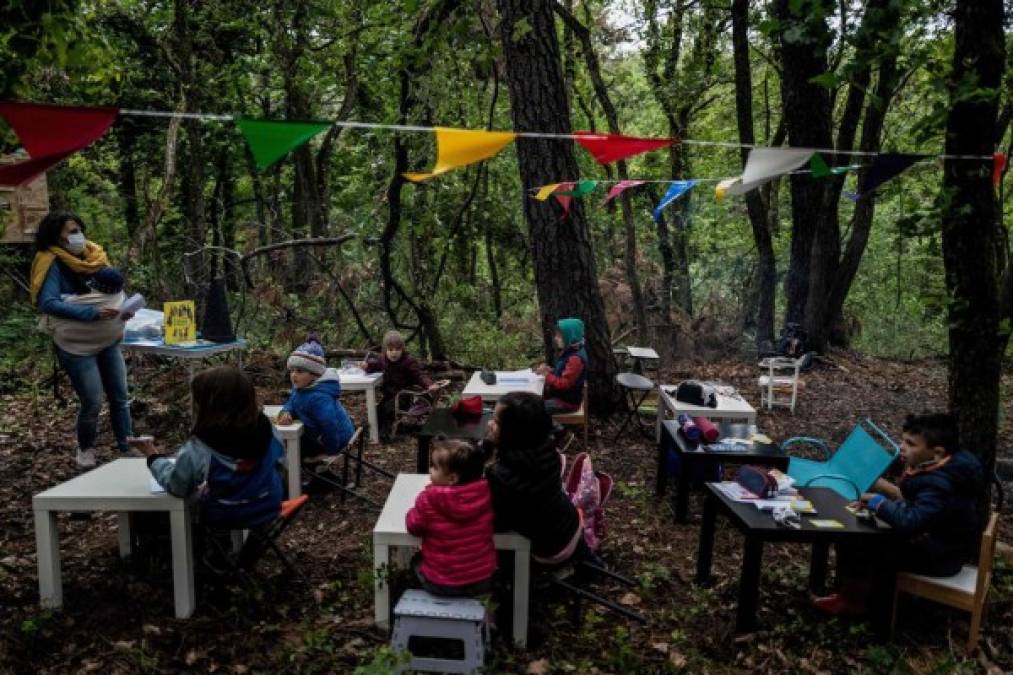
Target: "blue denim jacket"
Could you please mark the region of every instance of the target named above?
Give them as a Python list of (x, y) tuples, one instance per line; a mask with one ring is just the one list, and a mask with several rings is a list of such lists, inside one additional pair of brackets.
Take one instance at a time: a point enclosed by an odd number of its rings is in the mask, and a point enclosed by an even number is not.
[(54, 261), (51, 265), (38, 295), (38, 309), (43, 313), (74, 320), (89, 321), (97, 320), (99, 316), (98, 309), (94, 306), (74, 304), (63, 301), (61, 296), (65, 294), (75, 294), (81, 292), (80, 288), (76, 287), (68, 277), (66, 271), (58, 261)]

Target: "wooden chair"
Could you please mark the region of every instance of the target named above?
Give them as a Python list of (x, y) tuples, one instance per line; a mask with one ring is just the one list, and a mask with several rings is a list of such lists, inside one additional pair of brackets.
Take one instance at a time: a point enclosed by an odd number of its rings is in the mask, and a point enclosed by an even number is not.
[(789, 407), (793, 414), (796, 403), (799, 386), (799, 375), (805, 356), (795, 359), (780, 357), (773, 357), (764, 359), (759, 362), (759, 367), (766, 373), (759, 377), (758, 381), (761, 397), (761, 405), (771, 409), (775, 406)]
[[(589, 435), (588, 404), (588, 388), (586, 382), (583, 389), (582, 402), (580, 408), (573, 412), (554, 415), (553, 420), (561, 425), (569, 427), (576, 427), (583, 426), (583, 446), (586, 451), (588, 449)], [(564, 450), (568, 449), (569, 444), (568, 442)]]
[[(395, 395), (394, 420), (391, 430), (391, 437), (396, 436), (400, 425), (404, 424), (411, 419), (414, 427), (420, 427), (431, 410), (436, 408), (440, 399), (451, 382), (448, 378), (434, 382), (439, 388), (431, 394), (428, 390), (409, 389), (400, 391)], [(407, 401), (406, 405), (402, 407), (403, 401)]]
[(978, 566), (965, 565), (958, 574), (950, 577), (933, 577), (902, 572), (897, 575), (891, 624), (891, 634), (895, 627), (897, 615), (897, 597), (902, 592), (921, 597), (969, 612), (971, 616), (968, 640), (966, 644), (966, 653), (971, 656), (976, 650), (988, 592), (991, 584), (992, 568), (995, 553), (998, 513), (992, 512), (982, 537)]

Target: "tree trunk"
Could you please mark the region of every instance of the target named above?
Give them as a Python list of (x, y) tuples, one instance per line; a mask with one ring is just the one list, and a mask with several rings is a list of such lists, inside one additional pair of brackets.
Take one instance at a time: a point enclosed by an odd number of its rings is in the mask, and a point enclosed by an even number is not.
[[(942, 195), (942, 247), (947, 291), (951, 299), (948, 305), (949, 345), (949, 405), (958, 425), (961, 447), (979, 455), (988, 477), (994, 471), (999, 411), (999, 389), (1004, 341), (1000, 338), (999, 267), (998, 255), (1002, 226), (996, 222), (996, 202), (990, 178), (991, 161), (944, 160)], [(1003, 29), (1003, 0), (957, 0), (955, 12), (955, 42), (952, 74), (949, 82), (950, 104), (946, 125), (945, 151), (947, 155), (992, 155), (998, 108), (998, 94), (1006, 58)], [(988, 508), (988, 489), (980, 502), (982, 512)]]
[[(832, 111), (827, 88), (811, 80), (827, 71), (827, 51), (831, 36), (823, 12), (828, 11), (829, 0), (819, 0), (803, 8), (791, 9), (796, 4), (790, 0), (775, 0), (772, 4), (772, 14), (780, 23), (777, 33), (782, 72), (781, 89), (783, 110), (790, 146), (827, 148), (832, 145), (831, 128)], [(812, 245), (823, 202), (824, 182), (806, 174), (790, 176), (792, 203), (792, 231), (789, 266), (785, 281), (785, 322), (804, 323), (809, 284)]]
[[(636, 231), (630, 194), (627, 190), (620, 195), (621, 210), (625, 239), (625, 269), (627, 281), (630, 285), (639, 344), (649, 344), (649, 330), (645, 302), (637, 268), (637, 248)], [(598, 101), (604, 111), (610, 134), (621, 134), (618, 116), (601, 73), (597, 56), (593, 48), (589, 30), (567, 9), (557, 3), (554, 7), (565, 23), (579, 38), (587, 69), (593, 85)], [(626, 161), (620, 159), (617, 163), (617, 170), (619, 181), (629, 179)]]
[[(776, 270), (771, 231), (760, 190), (752, 190), (745, 195), (748, 215), (757, 249), (757, 258), (754, 285), (756, 304), (753, 320), (756, 332), (755, 343), (760, 352), (772, 350), (774, 342), (774, 325)], [(733, 45), (735, 74), (736, 108), (739, 139), (742, 144), (751, 145), (755, 142), (752, 112), (753, 103), (748, 38), (748, 0), (732, 0)], [(742, 152), (743, 166), (748, 156), (748, 151), (744, 148)]]
[[(535, 267), (535, 278), (547, 357), (552, 353), (552, 337), (556, 320), (570, 316), (582, 317), (586, 327), (587, 350), (589, 355), (589, 395), (592, 411), (607, 415), (614, 409), (618, 396), (613, 380), (615, 367), (602, 299), (597, 285), (598, 277), (581, 200), (574, 200), (569, 216), (564, 219), (553, 199), (542, 202), (525, 198), (523, 208), (528, 223)], [(559, 48), (551, 4), (538, 0), (498, 0), (501, 36), (507, 70), (513, 126), (518, 131), (570, 132), (570, 113), (564, 90)], [(572, 143), (543, 138), (518, 138), (517, 155), (524, 194), (534, 187), (558, 180), (560, 176), (578, 176), (578, 169)], [(523, 32), (518, 24), (526, 25), (529, 30)]]

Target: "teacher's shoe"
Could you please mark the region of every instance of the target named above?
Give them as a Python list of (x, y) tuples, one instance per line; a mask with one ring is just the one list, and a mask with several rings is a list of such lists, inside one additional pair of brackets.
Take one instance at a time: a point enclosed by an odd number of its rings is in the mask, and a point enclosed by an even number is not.
[(79, 449), (76, 456), (76, 463), (81, 468), (92, 468), (96, 466), (96, 458), (94, 449), (87, 449), (83, 450)]

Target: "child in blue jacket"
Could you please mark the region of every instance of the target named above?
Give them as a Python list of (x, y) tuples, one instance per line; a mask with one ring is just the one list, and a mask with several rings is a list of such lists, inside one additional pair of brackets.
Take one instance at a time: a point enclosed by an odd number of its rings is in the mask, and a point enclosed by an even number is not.
[(168, 493), (181, 498), (198, 496), (202, 524), (223, 529), (251, 529), (267, 525), (279, 516), (283, 491), (280, 469), (284, 452), (281, 443), (274, 437), (270, 421), (260, 410), (253, 385), (243, 373), (231, 366), (221, 366), (199, 372), (192, 381), (191, 388), (195, 410), (193, 434), (179, 449), (173, 462), (154, 445), (151, 438), (131, 438), (129, 442), (145, 454), (151, 475)]
[(305, 342), (290, 355), (287, 362), (292, 387), (289, 398), (278, 417), (278, 424), (291, 424), (295, 418), (305, 424), (301, 447), (304, 458), (312, 460), (335, 455), (346, 446), (354, 433), (354, 425), (339, 400), (341, 391), (339, 375), (336, 369), (326, 367), (324, 350), (315, 334), (310, 334)]
[[(872, 487), (875, 492), (862, 495), (861, 501), (881, 520), (887, 523), (903, 539), (894, 561), (899, 570), (930, 576), (946, 577), (957, 574), (965, 563), (975, 558), (980, 534), (976, 505), (984, 489), (983, 468), (974, 454), (957, 448), (957, 434), (955, 420), (948, 414), (908, 415), (903, 426), (901, 457), (905, 468), (896, 485), (882, 478)], [(869, 584), (863, 579), (864, 568), (879, 563), (878, 552), (838, 550), (844, 578), (840, 593), (816, 600), (817, 607), (833, 614), (857, 614), (863, 612)]]

